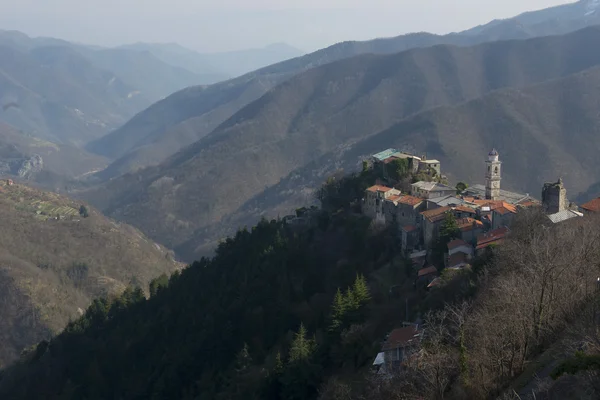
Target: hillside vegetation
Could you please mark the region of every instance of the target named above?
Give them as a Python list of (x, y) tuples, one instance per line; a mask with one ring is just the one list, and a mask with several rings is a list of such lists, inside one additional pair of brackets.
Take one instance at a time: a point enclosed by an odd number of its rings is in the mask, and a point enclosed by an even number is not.
[(58, 144), (43, 140), (0, 122), (0, 176), (15, 178), (20, 180), (34, 183), (39, 186), (55, 189), (64, 189), (63, 184), (79, 176), (104, 167), (108, 161), (102, 157), (87, 152), (74, 146), (66, 144)]
[(0, 183), (0, 289), (1, 296), (0, 319), (0, 365), (5, 365), (16, 358), (24, 348), (61, 331), (68, 321), (78, 317), (94, 298), (119, 294), (129, 285), (146, 288), (149, 281), (163, 273), (170, 273), (179, 266), (168, 251), (147, 238), (134, 228), (109, 220), (93, 209), (53, 193), (41, 191), (17, 184), (10, 186), (3, 179)]
[[(584, 336), (595, 328), (592, 307), (584, 307), (598, 299), (594, 291), (600, 236), (596, 219), (582, 219), (580, 223), (543, 227), (546, 218), (537, 209), (520, 213), (507, 243), (475, 260), (472, 267), (459, 272), (444, 271), (440, 288), (425, 291), (412, 285), (418, 272), (398, 254), (393, 230), (376, 230), (367, 219), (355, 214), (356, 199), (369, 181), (363, 173), (349, 178), (356, 190), (350, 192), (333, 212), (313, 212), (305, 227), (264, 220), (250, 230), (241, 230), (220, 245), (213, 260), (204, 259), (160, 282), (149, 301), (130, 291), (112, 302), (98, 301), (56, 338), (40, 344), (0, 377), (0, 394), (15, 399), (35, 398), (43, 394), (48, 399), (94, 398), (269, 399), (320, 400), (439, 399), (484, 399), (501, 395), (526, 366), (561, 336), (574, 346), (582, 340), (589, 345), (586, 357), (597, 357), (592, 338)], [(407, 363), (405, 370), (389, 379), (379, 379), (369, 370), (387, 332), (405, 322), (417, 319), (421, 314), (427, 334), (417, 363)], [(574, 399), (593, 390), (598, 376), (581, 374)], [(578, 368), (571, 363), (558, 370), (556, 377), (566, 371), (576, 375)], [(565, 379), (547, 381), (545, 387), (560, 388)], [(565, 346), (559, 361), (572, 355), (570, 346)], [(564, 329), (576, 322), (577, 333)]]
[[(200, 243), (205, 228), (218, 223), (270, 186), (275, 185), (294, 171), (315, 161), (314, 169), (324, 168), (329, 164), (319, 157), (334, 151), (342, 155), (349, 149), (358, 149), (356, 156), (377, 152), (394, 144), (395, 136), (390, 134), (386, 143), (382, 140), (361, 150), (360, 140), (391, 127), (403, 119), (438, 106), (456, 104), (479, 97), (500, 88), (525, 86), (575, 73), (600, 64), (600, 55), (587, 51), (600, 37), (599, 28), (590, 28), (567, 35), (527, 40), (490, 43), (469, 48), (442, 46), (413, 50), (393, 55), (356, 57), (312, 69), (289, 80), (243, 109), (209, 135), (174, 155), (161, 165), (113, 180), (93, 191), (81, 194), (112, 216), (132, 224), (172, 248), (178, 247), (195, 234), (196, 243)], [(500, 129), (497, 121), (507, 117), (501, 108), (487, 106), (484, 113), (478, 113), (488, 125), (466, 130), (447, 152), (441, 146), (452, 140), (450, 135), (431, 136), (425, 143), (415, 130), (405, 130), (415, 136), (414, 151), (424, 151), (451, 164), (446, 170), (455, 173), (462, 172), (471, 179), (481, 167), (481, 154), (495, 145), (507, 144), (501, 151), (506, 154), (535, 150), (512, 140), (496, 143), (494, 133), (510, 133), (514, 127), (509, 125)], [(542, 182), (537, 181), (540, 172), (537, 165), (517, 177), (516, 168), (508, 172), (517, 178), (508, 185), (533, 191)], [(550, 97), (555, 103), (540, 103), (540, 115), (532, 114), (531, 123), (539, 122), (538, 137), (542, 132), (545, 113), (551, 119), (560, 103), (560, 97)], [(575, 157), (576, 153), (563, 153), (559, 144), (568, 144), (569, 137), (565, 131), (555, 130), (549, 146), (555, 145), (557, 157)], [(577, 101), (569, 115), (592, 109), (594, 96)], [(577, 120), (582, 141), (596, 119)], [(552, 160), (562, 170), (564, 161)], [(357, 157), (352, 160), (354, 167), (360, 161)], [(539, 95), (551, 96), (550, 90)], [(527, 132), (529, 127), (525, 124), (521, 130)], [(580, 85), (585, 86), (585, 74)]]

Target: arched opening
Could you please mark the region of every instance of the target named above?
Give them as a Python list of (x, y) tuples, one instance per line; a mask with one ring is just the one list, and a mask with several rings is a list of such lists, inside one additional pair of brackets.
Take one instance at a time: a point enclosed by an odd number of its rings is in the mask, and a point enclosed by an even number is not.
[(495, 171), (495, 174), (498, 174), (498, 168), (496, 165), (495, 169), (494, 173)]

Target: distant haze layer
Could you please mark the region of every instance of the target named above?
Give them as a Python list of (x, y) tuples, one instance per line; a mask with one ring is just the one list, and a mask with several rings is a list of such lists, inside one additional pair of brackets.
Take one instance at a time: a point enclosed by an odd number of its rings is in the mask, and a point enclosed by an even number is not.
[(94, 3), (75, 0), (21, 0), (0, 2), (0, 29), (16, 29), (32, 35), (57, 37), (69, 40), (107, 46), (138, 42), (175, 42), (202, 52), (226, 51), (258, 47), (272, 43), (286, 42), (308, 52), (343, 40), (362, 40), (378, 37), (392, 36), (415, 31), (442, 33), (462, 30), (495, 18), (507, 18), (522, 12), (568, 3), (564, 0), (507, 0), (500, 2), (496, 0), (458, 0), (451, 2), (439, 0), (372, 0), (368, 2), (355, 0), (289, 1), (283, 3), (270, 0), (253, 1), (241, 0), (227, 0), (209, 5), (194, 0), (131, 0), (127, 2), (112, 0)]

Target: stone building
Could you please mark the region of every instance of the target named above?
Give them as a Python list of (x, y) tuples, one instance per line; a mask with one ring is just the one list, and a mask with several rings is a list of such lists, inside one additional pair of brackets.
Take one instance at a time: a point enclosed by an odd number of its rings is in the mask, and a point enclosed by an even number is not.
[(435, 175), (437, 176), (441, 176), (441, 165), (440, 161), (435, 159), (429, 160), (427, 159), (425, 155), (423, 155), (419, 161), (418, 166), (418, 171), (421, 172), (426, 172), (435, 171)]
[(555, 214), (568, 209), (569, 207), (569, 202), (567, 198), (567, 192), (564, 186), (561, 178), (559, 178), (558, 182), (552, 183), (545, 183), (542, 192), (542, 203), (543, 207), (547, 214)]
[(400, 191), (392, 188), (380, 185), (375, 185), (366, 189), (362, 207), (363, 214), (380, 223), (385, 223), (385, 216), (384, 201), (392, 196), (396, 196), (400, 195)]
[(454, 195), (456, 193), (456, 189), (440, 183), (434, 182), (419, 181), (411, 185), (411, 194), (416, 197), (419, 197), (425, 199), (432, 199)]
[(499, 155), (495, 148), (488, 155), (488, 159), (486, 162), (487, 169), (486, 170), (486, 191), (485, 195), (487, 200), (498, 200), (500, 197), (501, 169), (501, 162), (499, 159)]

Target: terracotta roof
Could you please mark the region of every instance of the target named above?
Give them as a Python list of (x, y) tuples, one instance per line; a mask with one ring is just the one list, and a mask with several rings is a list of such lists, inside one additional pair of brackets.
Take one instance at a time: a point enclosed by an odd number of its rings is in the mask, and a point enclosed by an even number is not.
[(412, 344), (419, 344), (421, 337), (421, 331), (415, 325), (411, 326), (400, 328), (394, 330), (389, 334), (388, 338), (383, 346), (382, 351), (392, 350), (401, 347), (405, 347)]
[(402, 230), (408, 233), (415, 231), (418, 229), (416, 226), (412, 225), (407, 225), (403, 227), (402, 226)]
[(504, 215), (510, 213), (516, 214), (517, 210), (515, 206), (507, 203), (503, 202), (501, 206), (494, 208), (492, 208), (493, 212), (495, 212), (501, 215)]
[(457, 219), (458, 228), (462, 231), (469, 231), (473, 229), (475, 228), (473, 227), (483, 227), (483, 223), (481, 221), (473, 219), (474, 218), (466, 217), (468, 218), (463, 218)]
[(455, 248), (457, 248), (461, 246), (470, 246), (467, 242), (461, 239), (457, 239), (450, 241), (447, 245), (448, 249), (451, 250)]
[(436, 222), (442, 220), (444, 217), (445, 213), (451, 210), (451, 207), (447, 206), (446, 207), (442, 207), (435, 209), (422, 212), (421, 213), (422, 216), (431, 222)]
[(458, 266), (463, 263), (467, 263), (467, 256), (463, 253), (456, 253), (452, 255), (451, 255), (448, 260), (448, 268), (454, 268)]
[(427, 275), (434, 274), (438, 272), (436, 267), (435, 266), (432, 266), (418, 270), (418, 277), (426, 276)]
[(423, 202), (423, 199), (416, 197), (408, 195), (404, 195), (397, 201), (400, 203), (405, 204), (413, 206)]
[(373, 186), (372, 186), (365, 190), (372, 192), (376, 192), (380, 191), (383, 192), (387, 192), (394, 189), (381, 185), (375, 185)]
[(492, 244), (499, 244), (505, 237), (509, 231), (509, 228), (505, 227), (501, 227), (496, 229), (478, 236), (477, 241), (477, 250), (487, 247)]
[(395, 202), (399, 200), (402, 197), (398, 195), (392, 195), (385, 199), (387, 201)]
[(600, 212), (600, 197), (597, 198), (586, 203), (580, 206), (583, 209), (587, 211), (594, 212)]

